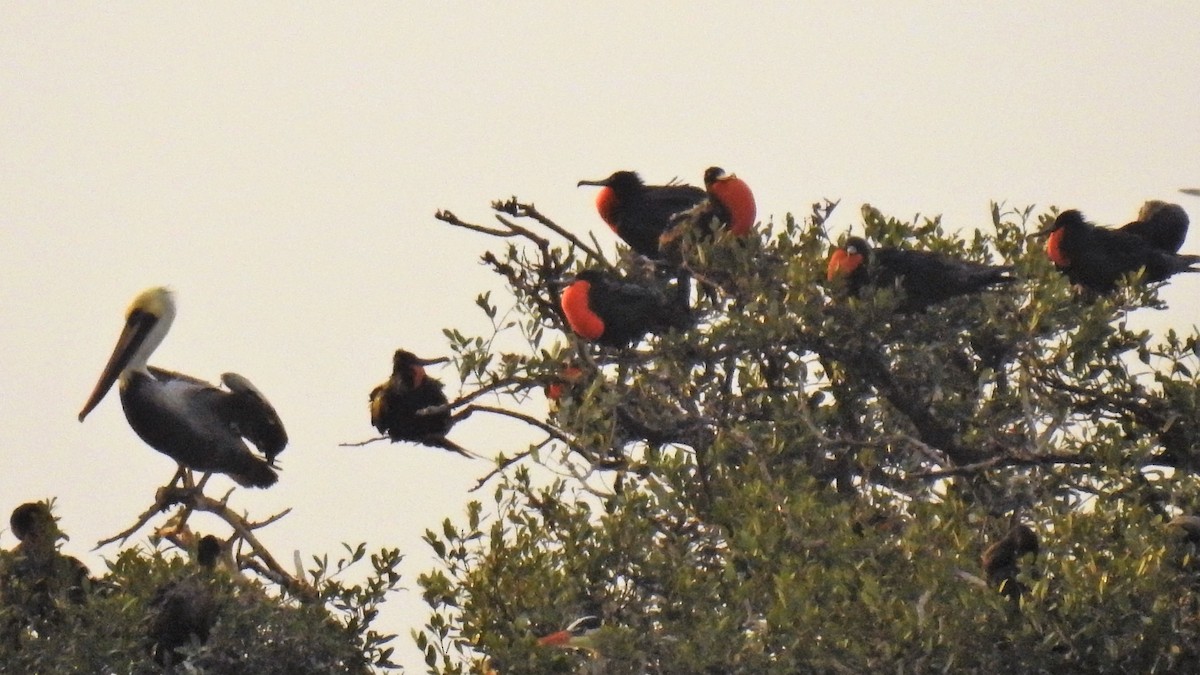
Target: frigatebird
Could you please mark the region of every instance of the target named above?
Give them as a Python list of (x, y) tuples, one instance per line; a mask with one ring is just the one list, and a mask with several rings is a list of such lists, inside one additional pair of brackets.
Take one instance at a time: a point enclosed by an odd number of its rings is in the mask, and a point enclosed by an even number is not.
[(387, 380), (373, 388), (368, 399), (372, 426), (393, 441), (407, 441), (450, 450), (468, 457), (473, 456), (445, 437), (454, 423), (441, 382), (427, 375), (424, 366), (447, 362), (447, 358), (423, 359), (406, 350), (400, 349), (393, 354), (393, 372)]
[(648, 258), (656, 259), (660, 257), (659, 238), (669, 228), (673, 215), (687, 210), (703, 201), (707, 194), (704, 190), (687, 184), (646, 185), (638, 174), (632, 171), (618, 171), (603, 180), (581, 180), (576, 186), (590, 185), (603, 187), (596, 199), (596, 206), (600, 216), (609, 227), (637, 253)]
[(565, 628), (538, 639), (538, 645), (543, 646), (550, 646), (568, 649), (580, 649), (595, 652), (595, 648), (593, 638), (603, 625), (599, 617), (592, 615), (587, 615), (573, 621)]
[(43, 638), (58, 625), (61, 610), (67, 603), (79, 605), (86, 601), (92, 581), (87, 567), (76, 558), (59, 552), (59, 541), (67, 538), (58, 525), (46, 501), (23, 503), (10, 514), (10, 529), (20, 543), (0, 558), (0, 607), (4, 608), (3, 619), (0, 623), (0, 639), (14, 648), (19, 647), (27, 628)]
[(675, 246), (684, 233), (694, 229), (704, 238), (712, 236), (715, 224), (725, 228), (736, 238), (748, 235), (755, 222), (757, 212), (755, 198), (748, 185), (734, 174), (727, 173), (719, 167), (709, 167), (703, 175), (707, 198), (694, 207), (673, 217), (671, 228), (660, 236), (660, 249), (665, 251)]
[(899, 307), (900, 311), (918, 311), (956, 296), (975, 293), (995, 285), (1010, 283), (1015, 280), (1008, 274), (1012, 267), (989, 265), (962, 260), (941, 253), (884, 247), (874, 249), (861, 237), (850, 237), (842, 247), (834, 250), (827, 264), (827, 281), (845, 280), (850, 292), (856, 294), (864, 287), (891, 287), (898, 284), (904, 295)]
[(1020, 572), (1019, 563), (1024, 556), (1031, 554), (1035, 556), (1040, 552), (1038, 538), (1031, 528), (1023, 524), (1018, 524), (1010, 529), (1006, 536), (990, 545), (981, 556), (981, 561), (988, 583), (1004, 596), (1015, 601), (1028, 590), (1017, 578)]
[(657, 287), (620, 279), (610, 273), (597, 269), (589, 269), (578, 273), (561, 294), (561, 308), (572, 330), (583, 338), (608, 346), (624, 347), (650, 333), (671, 329), (685, 329), (693, 323), (687, 303), (686, 286), (680, 285), (670, 297)]
[(1178, 205), (1158, 200), (1150, 200), (1145, 202), (1139, 211), (1137, 219), (1123, 226), (1117, 230), (1139, 236), (1155, 248), (1170, 253), (1177, 253), (1186, 239), (1189, 225), (1189, 218), (1185, 210)]
[(1072, 209), (1061, 213), (1037, 235), (1048, 235), (1046, 253), (1058, 269), (1069, 277), (1071, 282), (1098, 293), (1110, 293), (1116, 289), (1118, 280), (1128, 274), (1144, 270), (1144, 282), (1162, 282), (1177, 273), (1198, 271), (1192, 265), (1200, 261), (1200, 256), (1175, 253), (1186, 235), (1187, 224), (1186, 213), (1181, 224), (1175, 205), (1165, 205), (1149, 212), (1145, 220), (1136, 221), (1118, 229), (1101, 228), (1086, 220), (1080, 211)]
[(222, 552), (222, 542), (214, 535), (205, 535), (197, 543), (196, 566), (180, 577), (172, 580), (158, 588), (148, 604), (149, 616), (147, 635), (155, 662), (169, 667), (181, 662), (184, 657), (180, 649), (194, 640), (199, 644), (205, 644), (216, 621), (220, 606), (213, 583), (212, 573)]

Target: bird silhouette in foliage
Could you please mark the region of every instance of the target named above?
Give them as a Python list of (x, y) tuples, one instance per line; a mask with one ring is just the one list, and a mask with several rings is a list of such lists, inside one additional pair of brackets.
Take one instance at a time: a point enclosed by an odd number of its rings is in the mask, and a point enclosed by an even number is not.
[(962, 260), (940, 253), (883, 247), (874, 249), (861, 237), (849, 237), (843, 246), (834, 250), (827, 264), (827, 280), (834, 282), (843, 278), (850, 293), (857, 294), (866, 286), (887, 288), (898, 284), (904, 295), (899, 310), (908, 312), (918, 311), (956, 296), (976, 293), (991, 287), (1013, 282), (1014, 278), (1008, 275), (1012, 267), (989, 265)]
[(1188, 543), (1193, 544), (1200, 544), (1200, 517), (1188, 514), (1184, 514), (1175, 517), (1166, 524), (1169, 526), (1176, 529), (1182, 539)]
[(688, 286), (679, 281), (673, 293), (668, 294), (660, 287), (619, 279), (610, 273), (597, 269), (581, 271), (561, 293), (561, 309), (572, 330), (585, 339), (607, 346), (624, 347), (650, 333), (655, 333), (671, 329), (684, 329), (691, 326), (692, 320), (687, 301)]
[(12, 511), (9, 529), (20, 542), (13, 550), (0, 556), (0, 608), (4, 609), (0, 623), (0, 633), (7, 646), (17, 649), (27, 629), (41, 637), (48, 635), (58, 624), (62, 608), (70, 604), (79, 605), (85, 602), (92, 583), (87, 567), (77, 559), (59, 552), (59, 541), (68, 538), (59, 528), (46, 501), (24, 503)]
[(579, 618), (571, 622), (566, 628), (549, 634), (538, 639), (538, 645), (567, 649), (576, 649), (596, 653), (594, 637), (602, 627), (602, 621), (598, 616), (588, 615)]
[(590, 185), (603, 187), (596, 199), (597, 211), (606, 224), (637, 253), (651, 259), (660, 259), (659, 238), (668, 228), (674, 215), (687, 210), (704, 201), (707, 195), (705, 190), (687, 184), (646, 185), (638, 174), (632, 171), (618, 171), (603, 180), (580, 180), (578, 186)]
[(371, 391), (369, 399), (371, 422), (374, 427), (393, 441), (408, 441), (449, 450), (468, 457), (472, 455), (445, 437), (454, 423), (443, 388), (442, 382), (425, 374), (425, 366), (447, 362), (448, 358), (423, 359), (406, 350), (399, 349), (393, 355), (393, 371), (390, 377)]
[(1029, 589), (1016, 579), (1020, 571), (1020, 560), (1031, 553), (1035, 558), (1039, 551), (1038, 538), (1031, 528), (1023, 524), (1018, 524), (1010, 529), (1006, 536), (990, 545), (983, 553), (981, 559), (983, 569), (989, 585), (1006, 597), (1015, 601)]
[(213, 582), (213, 573), (222, 550), (222, 542), (213, 535), (205, 535), (197, 543), (196, 565), (182, 576), (160, 586), (150, 601), (147, 634), (154, 660), (161, 665), (170, 667), (185, 660), (181, 648), (193, 642), (202, 646), (207, 642), (220, 610), (220, 604)]
[(683, 234), (694, 229), (705, 239), (713, 235), (715, 223), (725, 228), (735, 237), (744, 237), (749, 234), (756, 220), (756, 203), (750, 187), (734, 174), (727, 173), (719, 167), (709, 167), (704, 174), (706, 199), (691, 209), (674, 216), (671, 228), (660, 236), (660, 250), (668, 251), (676, 247)]
[(1176, 253), (1186, 236), (1188, 222), (1186, 214), (1176, 205), (1152, 202), (1143, 207), (1141, 219), (1116, 229), (1098, 227), (1084, 218), (1080, 211), (1072, 209), (1062, 212), (1044, 229), (1036, 234), (1048, 237), (1046, 244), (1047, 255), (1059, 270), (1068, 276), (1071, 282), (1097, 293), (1110, 293), (1116, 289), (1118, 281), (1125, 275), (1144, 270), (1144, 280), (1148, 282), (1163, 282), (1176, 273), (1198, 271), (1191, 266), (1200, 261), (1200, 256)]

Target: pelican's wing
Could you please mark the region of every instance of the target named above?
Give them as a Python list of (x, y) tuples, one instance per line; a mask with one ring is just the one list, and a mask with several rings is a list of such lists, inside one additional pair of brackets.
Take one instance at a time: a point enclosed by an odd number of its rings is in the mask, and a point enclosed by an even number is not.
[(288, 438), (282, 422), (274, 408), (260, 391), (246, 378), (235, 373), (224, 373), (220, 378), (229, 390), (223, 409), (230, 423), (236, 427), (238, 433), (253, 443), (267, 458), (270, 463), (287, 446)]

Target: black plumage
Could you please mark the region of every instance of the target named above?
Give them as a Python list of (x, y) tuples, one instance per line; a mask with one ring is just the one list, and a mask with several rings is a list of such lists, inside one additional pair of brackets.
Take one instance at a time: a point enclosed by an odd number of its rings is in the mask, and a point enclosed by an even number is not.
[(1037, 556), (1039, 549), (1038, 538), (1031, 528), (1021, 523), (1010, 529), (1006, 536), (990, 545), (982, 554), (981, 563), (989, 585), (1008, 598), (1015, 601), (1029, 589), (1016, 579), (1020, 571), (1020, 560), (1027, 555)]
[(451, 450), (466, 456), (471, 455), (445, 438), (454, 423), (441, 382), (427, 375), (423, 366), (445, 362), (446, 359), (421, 359), (411, 352), (401, 349), (394, 352), (392, 376), (371, 391), (369, 399), (372, 426), (393, 441), (408, 441)]
[(580, 272), (562, 294), (561, 307), (570, 326), (580, 336), (606, 346), (624, 347), (650, 333), (673, 329), (685, 329), (691, 326), (692, 319), (687, 300), (688, 287), (680, 281), (672, 293), (667, 293), (661, 287), (623, 280), (599, 269), (589, 269)]
[(689, 209), (705, 200), (707, 195), (704, 189), (684, 184), (646, 185), (638, 174), (632, 171), (618, 171), (603, 180), (586, 180), (578, 182), (578, 186), (589, 185), (604, 187), (596, 201), (597, 209), (601, 217), (612, 230), (636, 252), (651, 259), (660, 258), (659, 243), (660, 236), (670, 227), (672, 216)]
[(20, 543), (0, 558), (0, 604), (5, 610), (5, 619), (0, 625), (3, 641), (9, 648), (19, 648), (22, 637), (28, 631), (39, 637), (45, 637), (53, 631), (65, 606), (84, 604), (92, 583), (87, 567), (80, 560), (59, 552), (59, 541), (67, 538), (59, 528), (46, 502), (30, 502), (18, 506), (11, 514), (9, 527)]
[(212, 574), (223, 547), (220, 540), (210, 534), (200, 539), (197, 545), (196, 566), (181, 577), (168, 582), (158, 589), (149, 604), (149, 616), (147, 634), (155, 661), (166, 666), (175, 665), (185, 659), (180, 649), (193, 642), (202, 645), (207, 642), (220, 610), (220, 603)]
[(1189, 218), (1185, 210), (1178, 205), (1156, 200), (1146, 201), (1140, 210), (1137, 219), (1121, 227), (1118, 231), (1136, 235), (1140, 237), (1155, 248), (1168, 253), (1177, 253), (1186, 239), (1189, 225)]
[(857, 294), (866, 286), (887, 288), (899, 285), (904, 296), (899, 307), (900, 311), (918, 311), (956, 296), (975, 293), (994, 286), (1010, 283), (1015, 279), (1008, 275), (1012, 267), (982, 264), (958, 259), (941, 253), (884, 247), (872, 249), (864, 239), (851, 236), (840, 249), (835, 250), (829, 261), (827, 275), (830, 281), (845, 277), (849, 292)]
[(1040, 235), (1049, 235), (1046, 252), (1058, 269), (1068, 276), (1071, 282), (1098, 293), (1109, 293), (1116, 289), (1118, 281), (1124, 276), (1144, 269), (1144, 280), (1148, 282), (1164, 281), (1176, 273), (1198, 271), (1191, 266), (1200, 261), (1200, 256), (1176, 254), (1187, 230), (1186, 214), (1179, 220), (1180, 209), (1171, 204), (1149, 210), (1145, 218), (1118, 229), (1100, 228), (1087, 221), (1078, 210), (1063, 211)]

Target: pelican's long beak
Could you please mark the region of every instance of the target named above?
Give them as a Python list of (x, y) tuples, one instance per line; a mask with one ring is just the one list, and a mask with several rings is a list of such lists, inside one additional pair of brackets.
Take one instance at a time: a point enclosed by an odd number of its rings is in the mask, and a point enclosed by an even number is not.
[(161, 317), (144, 310), (135, 310), (128, 315), (125, 326), (103, 371), (93, 391), (79, 414), (78, 418), (81, 423), (103, 398), (145, 342), (150, 333)]
[(415, 362), (419, 365), (424, 366), (436, 365), (449, 362), (451, 358), (447, 357), (440, 357), (428, 359), (425, 359), (417, 357)]
[(601, 180), (581, 180), (577, 182), (577, 187), (586, 186), (595, 186), (606, 187), (610, 184), (608, 179), (603, 179)]

